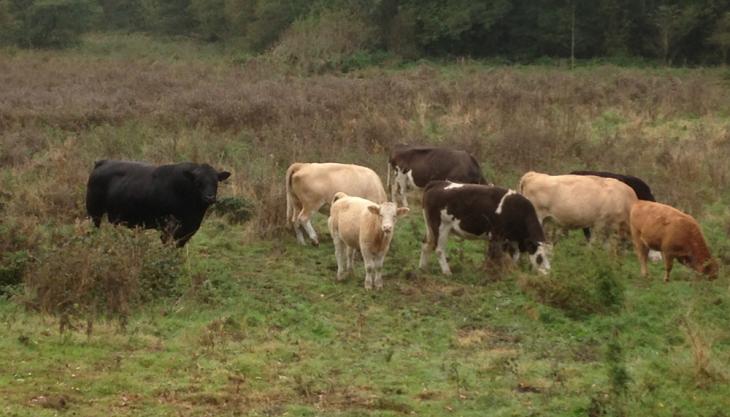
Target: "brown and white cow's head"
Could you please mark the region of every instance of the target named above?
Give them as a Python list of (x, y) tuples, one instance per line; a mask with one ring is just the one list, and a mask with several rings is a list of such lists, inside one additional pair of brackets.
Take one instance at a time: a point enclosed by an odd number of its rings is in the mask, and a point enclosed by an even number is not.
[(380, 223), (380, 228), (383, 233), (387, 235), (391, 234), (393, 231), (396, 223), (399, 218), (405, 215), (409, 212), (409, 208), (403, 207), (398, 208), (394, 202), (386, 202), (379, 205), (372, 205), (368, 206), (368, 210), (379, 217)]

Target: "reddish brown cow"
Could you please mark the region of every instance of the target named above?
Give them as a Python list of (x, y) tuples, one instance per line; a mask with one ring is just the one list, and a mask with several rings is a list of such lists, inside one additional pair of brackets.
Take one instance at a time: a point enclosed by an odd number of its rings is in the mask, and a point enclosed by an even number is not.
[(712, 258), (698, 223), (693, 217), (670, 206), (654, 202), (640, 200), (633, 205), (630, 214), (630, 224), (632, 239), (641, 267), (641, 276), (647, 276), (647, 256), (650, 249), (661, 251), (665, 262), (665, 274), (664, 281), (668, 282), (674, 259), (713, 279), (717, 278), (718, 272), (718, 262)]

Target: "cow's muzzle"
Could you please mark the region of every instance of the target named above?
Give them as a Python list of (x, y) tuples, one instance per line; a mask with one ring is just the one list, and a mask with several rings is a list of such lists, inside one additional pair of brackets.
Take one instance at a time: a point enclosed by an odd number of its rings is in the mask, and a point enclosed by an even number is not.
[(216, 202), (216, 196), (214, 195), (212, 196), (204, 196), (203, 198), (204, 202), (209, 203), (207, 204), (212, 204)]

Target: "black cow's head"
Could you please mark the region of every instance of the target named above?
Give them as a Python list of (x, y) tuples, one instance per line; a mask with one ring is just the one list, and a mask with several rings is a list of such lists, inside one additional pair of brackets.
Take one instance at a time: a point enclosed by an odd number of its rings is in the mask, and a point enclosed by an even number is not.
[(190, 169), (183, 171), (186, 177), (193, 182), (202, 202), (206, 204), (211, 204), (216, 201), (218, 182), (225, 180), (231, 175), (228, 171), (219, 171), (207, 164), (201, 164), (192, 169)]

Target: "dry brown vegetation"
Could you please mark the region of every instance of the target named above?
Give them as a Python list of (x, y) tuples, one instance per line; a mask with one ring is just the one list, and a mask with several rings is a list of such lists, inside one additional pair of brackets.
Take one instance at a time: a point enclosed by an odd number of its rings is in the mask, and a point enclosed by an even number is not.
[(579, 168), (614, 170), (641, 176), (652, 186), (659, 199), (698, 215), (707, 203), (720, 199), (729, 185), (730, 167), (725, 158), (730, 152), (730, 129), (725, 120), (730, 107), (730, 95), (720, 73), (709, 71), (647, 71), (607, 66), (573, 72), (550, 68), (494, 68), (471, 64), (448, 67), (421, 66), (396, 72), (374, 69), (343, 76), (328, 75), (303, 78), (283, 76), (264, 60), (253, 60), (241, 67), (189, 61), (184, 64), (166, 61), (98, 59), (48, 53), (18, 53), (0, 61), (0, 157), (4, 175), (0, 178), (5, 216), (30, 224), (67, 223), (84, 216), (83, 193), (86, 177), (94, 159), (121, 158), (163, 162), (186, 160), (205, 161), (235, 172), (223, 194), (246, 197), (255, 202), (259, 218), (255, 223), (259, 235), (267, 235), (282, 228), (284, 202), (281, 180), (285, 168), (293, 161), (339, 161), (366, 164), (385, 175), (386, 153), (396, 142), (433, 143), (466, 148), (476, 154), (491, 181), (510, 187), (528, 169), (557, 173)]

